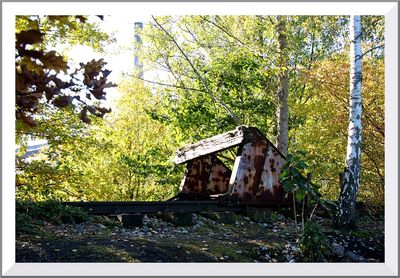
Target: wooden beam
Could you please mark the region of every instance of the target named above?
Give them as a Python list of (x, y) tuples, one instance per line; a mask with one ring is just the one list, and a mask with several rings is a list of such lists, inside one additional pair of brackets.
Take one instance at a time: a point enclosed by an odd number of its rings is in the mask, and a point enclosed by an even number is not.
[(242, 143), (244, 138), (244, 130), (248, 127), (244, 126), (238, 126), (237, 128), (228, 132), (211, 137), (192, 144), (187, 145), (177, 151), (174, 161), (177, 164), (181, 164), (198, 157), (211, 154), (217, 152), (236, 146)]
[(177, 151), (174, 161), (175, 164), (181, 164), (196, 158), (218, 152), (237, 146), (241, 144), (245, 144), (251, 142), (258, 142), (263, 141), (267, 144), (270, 144), (272, 148), (284, 158), (286, 158), (279, 151), (258, 129), (254, 127), (250, 127), (242, 125), (237, 127), (233, 130), (202, 140), (192, 144), (187, 145)]

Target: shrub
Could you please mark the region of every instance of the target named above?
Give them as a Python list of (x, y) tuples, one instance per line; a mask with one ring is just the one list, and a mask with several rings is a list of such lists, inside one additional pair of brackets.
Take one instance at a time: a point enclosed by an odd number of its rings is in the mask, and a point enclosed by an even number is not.
[(16, 201), (16, 215), (20, 218), (25, 217), (27, 222), (31, 218), (37, 220), (47, 221), (54, 224), (69, 223), (79, 223), (87, 221), (89, 217), (82, 209), (63, 205), (59, 202), (51, 200), (42, 202), (22, 201)]
[(37, 220), (33, 219), (31, 216), (25, 213), (16, 212), (16, 233), (17, 235), (26, 234), (35, 234), (39, 232), (41, 224), (42, 226), (44, 222)]
[(328, 240), (321, 230), (320, 226), (316, 223), (311, 221), (305, 222), (304, 230), (301, 236), (300, 241), (300, 249), (306, 261), (324, 261), (326, 257), (330, 255), (331, 251)]

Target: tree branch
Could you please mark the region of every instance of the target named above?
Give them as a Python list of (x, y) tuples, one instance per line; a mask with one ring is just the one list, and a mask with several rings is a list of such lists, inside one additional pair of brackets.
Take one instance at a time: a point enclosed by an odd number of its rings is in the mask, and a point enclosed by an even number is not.
[(384, 185), (385, 181), (384, 175), (381, 172), (381, 170), (379, 166), (376, 161), (371, 157), (373, 157), (369, 152), (364, 149), (366, 148), (362, 148), (362, 152), (367, 156), (374, 166), (377, 174), (379, 177), (383, 185)]
[(146, 82), (157, 85), (162, 86), (170, 87), (187, 90), (195, 91), (204, 93), (208, 93), (206, 91), (194, 88), (187, 87), (175, 85), (173, 84), (164, 83), (155, 81), (148, 80), (140, 77), (138, 76), (133, 75), (129, 75), (129, 76), (143, 81)]
[(385, 47), (385, 44), (380, 44), (382, 45), (378, 45), (376, 46), (371, 48), (365, 52), (361, 55), (361, 59), (363, 57), (370, 52), (376, 49)]
[(224, 108), (224, 109), (238, 125), (242, 125), (242, 123), (240, 120), (230, 108), (223, 102), (214, 95), (208, 87), (204, 79), (200, 74), (193, 64), (189, 58), (172, 35), (158, 22), (154, 16), (152, 16), (152, 18), (157, 25), (172, 41), (184, 57), (186, 61), (187, 61), (194, 72), (197, 75), (206, 91), (206, 93), (210, 95), (214, 101), (215, 101)]
[[(246, 44), (223, 27), (212, 21), (207, 19), (206, 17), (200, 16), (201, 19), (213, 25), (219, 29), (227, 35), (237, 41), (239, 44), (252, 52), (262, 58), (268, 58), (266, 54), (260, 52), (251, 47)], [(269, 48), (270, 50), (272, 49), (270, 48)]]

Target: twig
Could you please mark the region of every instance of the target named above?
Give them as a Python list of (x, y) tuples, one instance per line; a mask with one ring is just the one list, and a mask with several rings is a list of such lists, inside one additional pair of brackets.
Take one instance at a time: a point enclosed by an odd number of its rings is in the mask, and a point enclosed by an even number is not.
[(296, 207), (295, 196), (294, 192), (292, 193), (293, 199), (294, 215), (295, 228), (296, 232), (296, 235), (298, 238), (299, 234), (298, 236), (297, 221), (297, 216)]
[(309, 221), (311, 221), (316, 208), (318, 204), (316, 204), (313, 209), (309, 218)]
[(196, 88), (184, 87), (172, 84), (165, 83), (154, 81), (149, 80), (142, 78), (138, 76), (133, 75), (129, 75), (129, 76), (143, 81), (146, 82), (157, 85), (161, 86), (172, 87), (180, 89), (182, 89), (194, 91), (206, 93), (208, 93), (203, 90), (197, 89)]
[(361, 59), (363, 57), (370, 52), (376, 49), (380, 48), (385, 47), (385, 44), (380, 44), (382, 45), (378, 45), (376, 46), (371, 48), (365, 52), (361, 55)]
[(201, 16), (199, 17), (203, 19), (202, 20), (212, 24), (213, 25), (219, 29), (227, 35), (232, 38), (236, 41), (241, 45), (249, 50), (255, 54), (262, 58), (267, 58), (267, 55), (258, 51), (251, 47), (246, 44), (223, 27), (212, 21), (207, 19), (206, 17)]
[(303, 197), (302, 206), (302, 232), (304, 232), (304, 211), (305, 201), (305, 197)]
[(154, 16), (152, 16), (152, 18), (157, 25), (172, 41), (184, 57), (186, 61), (187, 61), (194, 72), (198, 77), (203, 85), (206, 91), (214, 100), (215, 101), (221, 105), (224, 109), (238, 125), (242, 125), (242, 123), (240, 120), (227, 105), (215, 96), (208, 87), (204, 79), (200, 74), (189, 58), (172, 35), (158, 22)]

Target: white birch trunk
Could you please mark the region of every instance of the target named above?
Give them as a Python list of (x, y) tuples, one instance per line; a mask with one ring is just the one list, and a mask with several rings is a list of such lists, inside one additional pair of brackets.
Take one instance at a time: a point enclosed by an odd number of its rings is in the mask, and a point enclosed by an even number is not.
[(360, 16), (351, 16), (350, 19), (350, 101), (350, 117), (349, 122), (346, 164), (346, 168), (344, 174), (342, 189), (339, 198), (338, 224), (343, 225), (348, 225), (352, 219), (358, 190), (360, 175), (360, 165), (361, 151), (362, 127), (361, 123), (362, 109), (362, 98), (361, 94), (362, 72), (361, 34), (361, 20)]
[[(288, 150), (288, 87), (289, 89), (288, 73), (287, 69), (280, 71), (279, 78), (279, 84), (277, 94), (277, 137), (276, 141), (277, 149), (284, 155), (286, 155)], [(278, 34), (279, 52), (279, 67), (287, 67), (287, 48), (286, 25), (285, 18), (278, 16), (278, 23), (276, 27), (276, 30)]]

